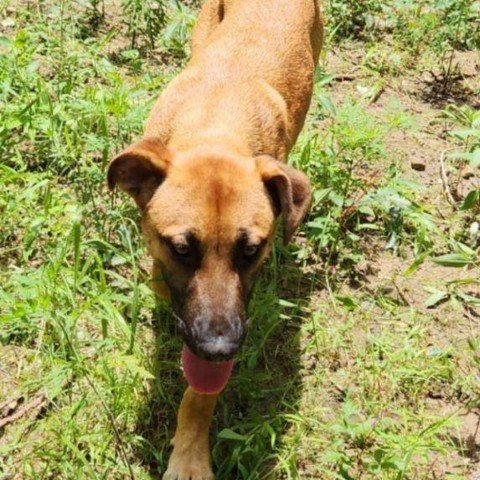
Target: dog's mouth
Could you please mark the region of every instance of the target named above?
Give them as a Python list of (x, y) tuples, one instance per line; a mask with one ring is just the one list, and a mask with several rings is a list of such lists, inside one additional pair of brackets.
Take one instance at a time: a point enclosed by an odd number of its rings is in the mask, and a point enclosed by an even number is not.
[(233, 360), (229, 360), (220, 362), (211, 361), (198, 357), (185, 343), (182, 352), (182, 364), (185, 377), (191, 388), (198, 393), (203, 394), (216, 394), (222, 391), (225, 387), (229, 380), (233, 364)]

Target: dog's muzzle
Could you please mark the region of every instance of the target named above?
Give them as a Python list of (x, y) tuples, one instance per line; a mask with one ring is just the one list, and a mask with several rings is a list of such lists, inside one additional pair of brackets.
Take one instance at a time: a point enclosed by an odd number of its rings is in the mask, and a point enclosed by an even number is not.
[(182, 330), (185, 342), (194, 353), (200, 357), (212, 361), (224, 361), (232, 359), (238, 351), (243, 343), (246, 333), (246, 323), (240, 316), (236, 316), (228, 319), (225, 318), (213, 320), (208, 320), (201, 317), (197, 318)]

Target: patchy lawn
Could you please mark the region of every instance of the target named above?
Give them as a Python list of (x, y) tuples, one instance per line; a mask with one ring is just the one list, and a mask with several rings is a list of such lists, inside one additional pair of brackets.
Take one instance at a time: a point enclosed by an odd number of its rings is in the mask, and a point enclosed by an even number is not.
[[(212, 430), (214, 466), (219, 479), (309, 478), (322, 479), (480, 479), (480, 42), (480, 1), (348, 1), (332, 0), (325, 3), (326, 43), (318, 70), (310, 117), (289, 161), (309, 174), (315, 191), (311, 213), (288, 251), (278, 242), (251, 301), (251, 330), (216, 412)], [(157, 479), (165, 469), (184, 382), (179, 363), (181, 343), (167, 305), (156, 302), (148, 287), (149, 265), (136, 224), (137, 214), (131, 202), (121, 194), (110, 195), (105, 184), (105, 168), (112, 155), (138, 136), (156, 95), (188, 59), (188, 39), (195, 20), (197, 2), (108, 0), (23, 2), (19, 0), (0, 1), (0, 479)]]

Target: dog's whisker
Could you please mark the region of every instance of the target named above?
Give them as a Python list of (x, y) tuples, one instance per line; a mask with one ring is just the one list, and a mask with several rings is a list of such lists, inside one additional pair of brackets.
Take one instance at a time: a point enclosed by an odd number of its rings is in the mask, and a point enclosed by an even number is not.
[(186, 324), (185, 320), (184, 320), (178, 315), (173, 311), (172, 310), (172, 314), (175, 319), (179, 321), (179, 322), (183, 327), (187, 325)]

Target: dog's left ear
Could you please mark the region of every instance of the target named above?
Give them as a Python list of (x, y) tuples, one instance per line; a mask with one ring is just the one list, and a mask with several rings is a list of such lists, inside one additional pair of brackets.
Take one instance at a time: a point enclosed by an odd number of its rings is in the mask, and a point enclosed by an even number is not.
[(256, 157), (257, 168), (269, 194), (277, 214), (282, 214), (284, 227), (283, 235), (284, 245), (288, 244), (293, 234), (300, 224), (307, 212), (310, 205), (311, 197), (311, 189), (308, 177), (303, 173), (269, 156), (268, 155)]
[(108, 168), (107, 176), (108, 186), (112, 190), (117, 186), (122, 190), (130, 194), (141, 209), (145, 208), (148, 202), (166, 176), (171, 159), (171, 155), (160, 140), (156, 138), (145, 138), (130, 146), (112, 160)]

